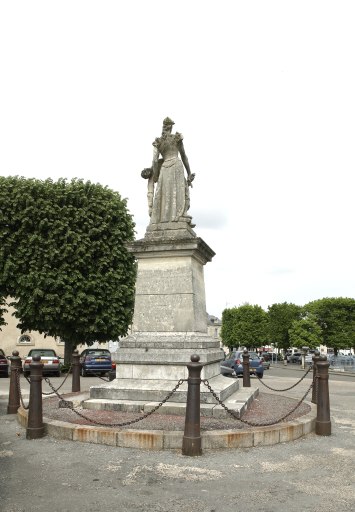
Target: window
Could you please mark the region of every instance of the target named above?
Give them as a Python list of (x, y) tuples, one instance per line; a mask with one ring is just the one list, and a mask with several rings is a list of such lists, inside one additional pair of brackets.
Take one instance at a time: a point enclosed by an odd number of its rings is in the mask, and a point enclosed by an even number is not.
[(34, 343), (30, 335), (26, 334), (22, 334), (18, 339), (17, 344), (26, 345), (34, 345)]

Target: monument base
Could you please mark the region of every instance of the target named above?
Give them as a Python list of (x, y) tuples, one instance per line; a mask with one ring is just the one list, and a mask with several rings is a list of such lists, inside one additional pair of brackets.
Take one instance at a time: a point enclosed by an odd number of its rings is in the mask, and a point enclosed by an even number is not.
[[(115, 400), (126, 400), (136, 402), (160, 402), (164, 400), (180, 379), (186, 380), (188, 376), (187, 364), (191, 361), (191, 355), (198, 354), (203, 365), (201, 379), (208, 379), (212, 387), (222, 401), (239, 389), (239, 381), (226, 378), (220, 375), (220, 364), (223, 359), (223, 354), (218, 341), (203, 333), (192, 333), (142, 332), (132, 334), (120, 342), (120, 346), (114, 358), (116, 362), (116, 379), (108, 384), (90, 387), (90, 399)], [(174, 394), (174, 402), (186, 402), (187, 384), (185, 381)], [(201, 386), (201, 402), (208, 403), (217, 403), (205, 386)]]
[[(220, 364), (224, 357), (219, 340), (207, 335), (207, 320), (203, 266), (214, 257), (214, 252), (202, 239), (197, 237), (187, 222), (170, 222), (172, 223), (150, 224), (144, 239), (127, 244), (127, 249), (137, 258), (138, 264), (132, 334), (120, 341), (120, 346), (114, 358), (116, 362), (116, 379), (109, 384), (90, 387), (90, 400), (102, 400), (105, 407), (111, 407), (114, 401), (117, 406), (142, 408), (142, 404), (160, 403), (165, 400), (179, 380), (188, 378), (187, 364), (191, 362), (191, 355), (197, 354), (202, 364), (201, 379), (208, 379), (218, 398), (223, 401), (239, 389), (238, 380), (226, 378), (220, 375)], [(177, 403), (186, 404), (187, 385), (185, 381), (174, 394), (172, 400)], [(201, 390), (201, 402), (216, 407), (217, 401), (203, 384)]]
[(200, 355), (200, 361), (204, 366), (200, 377), (208, 379), (220, 374), (220, 363), (224, 355), (219, 346), (219, 341), (204, 333), (192, 332), (136, 332), (121, 341), (119, 349), (114, 358), (116, 362), (116, 374), (118, 378), (127, 379), (163, 379), (174, 381), (188, 378), (187, 365), (190, 361), (191, 355), (196, 354)]
[[(146, 381), (143, 390), (136, 381), (131, 381), (131, 386), (127, 386), (127, 381), (123, 383), (118, 379), (108, 385), (94, 386), (91, 398), (82, 403), (84, 409), (129, 412), (144, 414), (148, 413), (157, 407), (166, 397), (167, 389), (162, 389), (170, 383), (161, 381), (158, 383), (150, 382), (151, 387), (155, 385), (154, 393), (157, 400), (150, 401), (144, 398), (146, 390)], [(216, 394), (235, 415), (239, 419), (251, 404), (253, 400), (259, 393), (259, 388), (240, 388), (238, 380), (219, 376), (209, 380), (209, 383)], [(172, 397), (157, 410), (157, 414), (178, 415), (184, 416), (186, 412), (186, 405), (187, 383), (183, 383)], [(223, 418), (228, 417), (228, 413), (213, 397), (201, 382), (201, 397), (200, 410), (201, 416), (208, 417)], [(116, 398), (124, 394), (132, 399)], [(152, 396), (151, 388), (148, 396)], [(133, 398), (138, 396), (140, 399)]]

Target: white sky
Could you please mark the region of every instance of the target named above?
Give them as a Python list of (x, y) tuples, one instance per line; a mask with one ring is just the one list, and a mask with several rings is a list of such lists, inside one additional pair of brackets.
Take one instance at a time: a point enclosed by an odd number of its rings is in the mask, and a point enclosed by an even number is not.
[(113, 1), (68, 0), (20, 1), (3, 0), (0, 4), (0, 174), (41, 178), (79, 177), (106, 185), (125, 196), (137, 226), (137, 238), (142, 238), (149, 220), (146, 202), (146, 181), (140, 177), (140, 171), (151, 164), (153, 139), (161, 133), (162, 119), (169, 115), (175, 122), (175, 130), (182, 132), (192, 172), (196, 172), (190, 210), (196, 224), (195, 231), (217, 254), (205, 268), (207, 311), (219, 317), (224, 308), (248, 302), (266, 308), (273, 303), (286, 301), (301, 304), (328, 296), (355, 297), (354, 247), (355, 35), (355, 1), (282, 0), (278, 1), (141, 0)]

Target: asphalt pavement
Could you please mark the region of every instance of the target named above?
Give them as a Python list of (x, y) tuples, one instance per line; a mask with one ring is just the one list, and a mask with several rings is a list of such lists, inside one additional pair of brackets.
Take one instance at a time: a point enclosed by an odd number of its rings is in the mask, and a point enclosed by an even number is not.
[[(26, 440), (25, 431), (18, 423), (15, 415), (6, 415), (8, 379), (0, 379), (0, 510), (5, 512), (68, 511), (171, 512), (224, 512), (229, 509), (238, 512), (318, 512), (355, 511), (355, 377), (332, 374), (329, 384), (333, 435), (324, 437), (313, 434), (296, 441), (267, 447), (204, 452), (201, 457), (182, 457), (180, 450), (155, 452), (59, 440), (47, 437), (37, 440)], [(292, 385), (300, 376), (300, 372), (278, 367), (265, 372), (264, 383), (279, 389)], [(287, 396), (300, 397), (309, 384), (305, 381), (288, 392)], [(82, 390), (93, 384), (93, 378), (82, 379)], [(69, 379), (63, 388), (63, 392), (71, 390)]]

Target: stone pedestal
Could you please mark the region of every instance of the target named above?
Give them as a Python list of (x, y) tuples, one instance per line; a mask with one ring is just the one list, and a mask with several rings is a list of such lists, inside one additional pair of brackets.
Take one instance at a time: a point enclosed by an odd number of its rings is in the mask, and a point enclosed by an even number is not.
[(138, 261), (138, 272), (136, 286), (134, 319), (132, 333), (148, 332), (179, 333), (207, 333), (205, 291), (203, 267), (215, 254), (201, 238), (192, 238), (183, 240), (168, 240), (152, 241), (144, 239), (130, 245), (129, 250), (133, 252)]
[[(91, 398), (153, 402), (162, 401), (180, 379), (186, 379), (188, 375), (186, 366), (192, 354), (198, 354), (203, 365), (201, 378), (210, 380), (211, 386), (215, 385), (219, 396), (225, 398), (237, 390), (239, 385), (237, 380), (227, 379), (220, 376), (220, 362), (224, 358), (218, 339), (207, 336), (207, 320), (203, 266), (213, 258), (214, 252), (202, 239), (195, 236), (192, 230), (179, 227), (178, 236), (168, 236), (169, 231), (165, 230), (165, 239), (161, 230), (148, 230), (145, 238), (132, 243), (128, 246), (128, 250), (134, 254), (138, 262), (134, 315), (131, 335), (120, 341), (120, 346), (116, 358), (116, 380), (112, 381), (109, 386), (94, 386), (91, 390)], [(206, 388), (202, 393), (201, 402), (216, 403)], [(182, 389), (173, 400), (182, 403), (186, 397), (186, 390)]]

